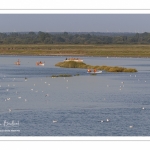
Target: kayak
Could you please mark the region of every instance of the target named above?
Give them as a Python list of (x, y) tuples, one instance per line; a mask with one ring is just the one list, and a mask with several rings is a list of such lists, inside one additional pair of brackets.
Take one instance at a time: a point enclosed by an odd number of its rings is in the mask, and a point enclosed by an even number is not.
[(39, 66), (44, 66), (44, 63), (42, 62), (36, 62), (36, 65)]
[(17, 62), (15, 62), (15, 65), (20, 65), (20, 61), (19, 58)]
[(44, 66), (44, 63), (40, 64), (37, 65), (41, 66)]
[(15, 62), (15, 65), (20, 65), (20, 62)]
[(100, 71), (92, 72), (94, 71), (90, 72), (86, 72), (89, 73), (93, 73), (91, 74), (97, 73), (95, 74), (102, 73), (102, 71)]

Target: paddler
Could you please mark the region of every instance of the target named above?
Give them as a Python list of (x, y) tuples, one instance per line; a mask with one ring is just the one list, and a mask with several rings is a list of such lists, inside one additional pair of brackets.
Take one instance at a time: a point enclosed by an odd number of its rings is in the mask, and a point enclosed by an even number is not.
[(88, 68), (88, 72), (91, 72), (90, 68), (89, 70)]
[(94, 73), (98, 70), (94, 69)]

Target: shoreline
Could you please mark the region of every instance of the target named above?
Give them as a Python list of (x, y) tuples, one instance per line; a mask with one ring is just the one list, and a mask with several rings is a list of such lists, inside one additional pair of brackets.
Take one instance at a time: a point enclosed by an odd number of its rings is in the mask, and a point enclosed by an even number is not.
[(9, 54), (0, 54), (0, 58), (2, 56), (55, 56), (53, 57), (57, 56), (66, 57), (66, 56), (71, 57), (73, 56), (78, 57), (101, 57), (105, 58), (103, 57), (110, 58), (148, 58), (146, 59), (150, 58), (150, 56), (148, 57), (146, 57), (142, 56), (144, 57), (140, 56), (142, 57), (138, 56), (92, 56), (84, 55), (70, 54), (56, 54), (42, 55), (25, 55), (19, 54), (21, 55), (17, 55), (13, 54), (15, 55)]

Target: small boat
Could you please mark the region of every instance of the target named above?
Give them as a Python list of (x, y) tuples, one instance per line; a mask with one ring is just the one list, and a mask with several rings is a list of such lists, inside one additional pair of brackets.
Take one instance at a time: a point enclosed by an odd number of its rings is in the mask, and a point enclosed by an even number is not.
[(98, 74), (103, 72), (101, 70), (99, 71), (93, 72), (95, 71), (88, 72), (86, 73), (90, 73), (95, 74), (93, 73)]
[(17, 62), (15, 62), (15, 65), (20, 65), (20, 61), (19, 58)]
[(90, 69), (88, 69), (87, 73), (92, 73), (92, 74), (96, 73), (94, 74), (98, 73), (102, 73), (102, 71), (101, 70), (97, 71), (95, 68), (93, 71)]
[(40, 61), (41, 62), (36, 62), (36, 65), (39, 66), (44, 66), (45, 64), (44, 63)]
[(64, 60), (65, 62), (72, 61), (79, 62), (83, 62), (83, 60), (78, 58), (67, 58)]

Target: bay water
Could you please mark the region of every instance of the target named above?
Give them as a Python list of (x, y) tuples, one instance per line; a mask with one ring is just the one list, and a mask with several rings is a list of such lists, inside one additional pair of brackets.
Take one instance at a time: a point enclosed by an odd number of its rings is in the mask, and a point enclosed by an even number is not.
[[(134, 68), (139, 71), (135, 73), (110, 73), (103, 71), (101, 74), (93, 75), (88, 74), (86, 69), (60, 68), (55, 66), (56, 63), (65, 60), (66, 57), (62, 56), (0, 56), (0, 136), (92, 136), (150, 136), (150, 62), (149, 58), (130, 58), (98, 57), (80, 57), (78, 58), (83, 59), (86, 64), (95, 65), (122, 66), (120, 67)], [(71, 74), (73, 77), (60, 77), (52, 78), (52, 75), (59, 75), (62, 74)], [(36, 66), (36, 61), (41, 61), (45, 62), (45, 66)], [(13, 63), (19, 59), (22, 64), (18, 66)]]

